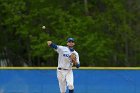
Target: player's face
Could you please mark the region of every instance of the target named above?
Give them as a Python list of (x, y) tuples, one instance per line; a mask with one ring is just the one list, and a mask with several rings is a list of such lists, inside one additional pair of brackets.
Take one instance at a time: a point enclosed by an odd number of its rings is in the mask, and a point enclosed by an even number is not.
[(67, 46), (70, 47), (72, 47), (76, 44), (72, 41), (68, 41), (70, 42), (67, 42)]

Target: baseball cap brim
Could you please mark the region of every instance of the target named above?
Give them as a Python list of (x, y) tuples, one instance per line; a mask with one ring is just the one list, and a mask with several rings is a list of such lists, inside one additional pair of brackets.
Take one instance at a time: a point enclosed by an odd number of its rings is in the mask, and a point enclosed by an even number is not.
[(67, 42), (73, 41), (71, 42), (74, 42), (74, 38), (69, 38), (68, 37)]

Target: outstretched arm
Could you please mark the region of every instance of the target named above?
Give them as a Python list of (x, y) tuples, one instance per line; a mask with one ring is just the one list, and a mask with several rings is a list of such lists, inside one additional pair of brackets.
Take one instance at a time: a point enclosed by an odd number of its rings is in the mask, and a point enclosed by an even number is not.
[(57, 49), (57, 45), (55, 44), (51, 41), (47, 41), (48, 46), (53, 47), (51, 48)]

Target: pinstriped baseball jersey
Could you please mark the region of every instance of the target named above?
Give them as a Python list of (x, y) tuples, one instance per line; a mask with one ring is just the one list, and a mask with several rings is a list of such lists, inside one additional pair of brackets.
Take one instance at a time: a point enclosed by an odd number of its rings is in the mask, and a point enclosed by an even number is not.
[(58, 56), (58, 67), (67, 69), (71, 69), (73, 65), (70, 58), (68, 57), (72, 54), (70, 53), (75, 53), (76, 55), (76, 60), (78, 64), (80, 63), (79, 60), (79, 55), (75, 50), (71, 52), (69, 48), (66, 46), (57, 46), (57, 49), (56, 50), (59, 55)]

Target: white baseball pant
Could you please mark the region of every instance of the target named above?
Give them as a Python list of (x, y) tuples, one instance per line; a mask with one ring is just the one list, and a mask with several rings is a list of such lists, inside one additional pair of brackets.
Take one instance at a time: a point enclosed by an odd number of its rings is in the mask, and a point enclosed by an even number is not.
[(68, 85), (69, 90), (73, 90), (74, 88), (74, 83), (73, 85), (74, 82), (73, 73), (72, 69), (68, 70), (61, 70), (57, 69), (57, 76), (59, 84), (59, 86), (61, 93), (65, 93), (66, 92), (66, 88)]

